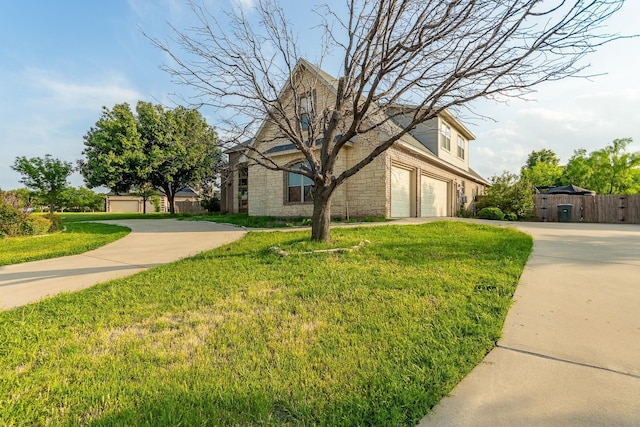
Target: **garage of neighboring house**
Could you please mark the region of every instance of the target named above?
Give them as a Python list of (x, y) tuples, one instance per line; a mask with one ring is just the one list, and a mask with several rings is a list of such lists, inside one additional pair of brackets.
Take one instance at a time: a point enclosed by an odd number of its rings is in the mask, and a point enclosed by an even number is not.
[(413, 183), (413, 171), (397, 165), (392, 165), (391, 168), (390, 190), (391, 217), (398, 218), (413, 216), (412, 208), (413, 204), (415, 191)]
[(421, 217), (442, 217), (448, 215), (449, 196), (449, 182), (433, 177), (422, 175), (421, 178)]
[[(109, 212), (142, 212), (142, 202), (137, 198), (124, 196), (120, 196), (108, 195), (107, 208), (106, 210)], [(151, 207), (151, 212), (153, 211), (153, 207)]]

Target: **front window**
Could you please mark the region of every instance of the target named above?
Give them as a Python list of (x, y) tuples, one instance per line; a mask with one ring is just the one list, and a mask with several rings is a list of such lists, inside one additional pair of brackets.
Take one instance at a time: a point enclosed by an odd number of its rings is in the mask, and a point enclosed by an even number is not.
[[(287, 201), (290, 203), (308, 203), (312, 201), (311, 194), (311, 190), (313, 182), (310, 178), (294, 172), (287, 172)], [(297, 164), (292, 169), (301, 170), (301, 164)]]
[(442, 122), (440, 131), (441, 135), (441, 147), (449, 151), (450, 151), (451, 147), (451, 128), (447, 125), (443, 123)]
[(457, 154), (459, 158), (464, 159), (465, 157), (465, 148), (466, 142), (462, 137), (458, 136), (458, 143)]

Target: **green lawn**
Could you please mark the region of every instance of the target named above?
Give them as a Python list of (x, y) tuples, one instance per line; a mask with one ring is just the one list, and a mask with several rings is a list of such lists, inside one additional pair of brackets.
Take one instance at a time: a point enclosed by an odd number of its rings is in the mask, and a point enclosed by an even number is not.
[[(304, 217), (283, 217), (261, 216), (250, 216), (246, 214), (238, 214), (208, 213), (206, 214), (193, 214), (189, 216), (185, 216), (181, 218), (186, 220), (207, 221), (230, 224), (252, 228), (280, 228), (302, 226), (311, 226), (311, 219)], [(344, 220), (336, 217), (332, 222), (335, 223), (375, 222), (384, 222), (388, 220), (383, 217), (366, 217), (362, 218), (356, 218), (349, 220)]]
[(121, 238), (131, 231), (127, 228), (114, 225), (94, 223), (65, 223), (66, 231), (47, 235), (31, 237), (19, 237), (0, 239), (0, 265), (6, 265), (77, 254), (92, 250)]
[[(355, 252), (300, 254), (310, 249), (325, 249), (330, 245), (309, 243), (308, 232), (251, 233), (236, 243), (127, 278), (0, 313), (0, 425), (176, 426), (233, 425), (341, 425), (412, 426), (481, 360), (497, 340), (516, 285), (532, 246), (532, 238), (513, 229), (447, 221), (420, 225), (332, 229), (335, 247), (349, 247), (368, 239), (368, 244)], [(292, 254), (282, 258), (268, 248), (275, 245)]]
[(61, 216), (65, 224), (74, 222), (87, 221), (111, 220), (126, 219), (162, 219), (173, 218), (169, 213), (150, 213), (144, 214), (140, 213), (98, 212), (65, 212), (56, 214)]

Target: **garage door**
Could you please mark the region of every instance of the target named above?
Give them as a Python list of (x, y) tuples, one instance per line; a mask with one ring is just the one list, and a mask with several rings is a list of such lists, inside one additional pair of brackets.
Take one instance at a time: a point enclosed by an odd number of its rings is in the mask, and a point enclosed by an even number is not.
[(139, 212), (139, 202), (136, 200), (111, 200), (109, 204), (110, 212)]
[(425, 176), (421, 176), (421, 217), (432, 217), (447, 216), (448, 196), (448, 183), (437, 179)]
[(391, 217), (398, 218), (411, 216), (411, 171), (397, 167), (391, 167)]

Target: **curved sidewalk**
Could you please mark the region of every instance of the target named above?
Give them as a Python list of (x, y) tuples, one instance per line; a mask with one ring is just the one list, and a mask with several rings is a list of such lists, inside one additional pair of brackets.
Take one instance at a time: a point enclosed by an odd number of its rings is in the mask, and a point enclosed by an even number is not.
[(149, 268), (193, 255), (197, 253), (230, 243), (240, 238), (246, 233), (243, 229), (233, 226), (201, 221), (180, 221), (172, 219), (162, 219), (146, 220), (110, 220), (101, 222), (125, 226), (131, 229), (131, 233), (123, 238), (92, 251), (77, 255), (0, 267), (0, 309), (8, 309), (27, 304), (63, 292), (80, 290), (108, 280), (130, 275)]
[(516, 226), (534, 237), (534, 248), (520, 280), (498, 344), (470, 374), (420, 422), (419, 426), (640, 426), (640, 225), (525, 223)]

